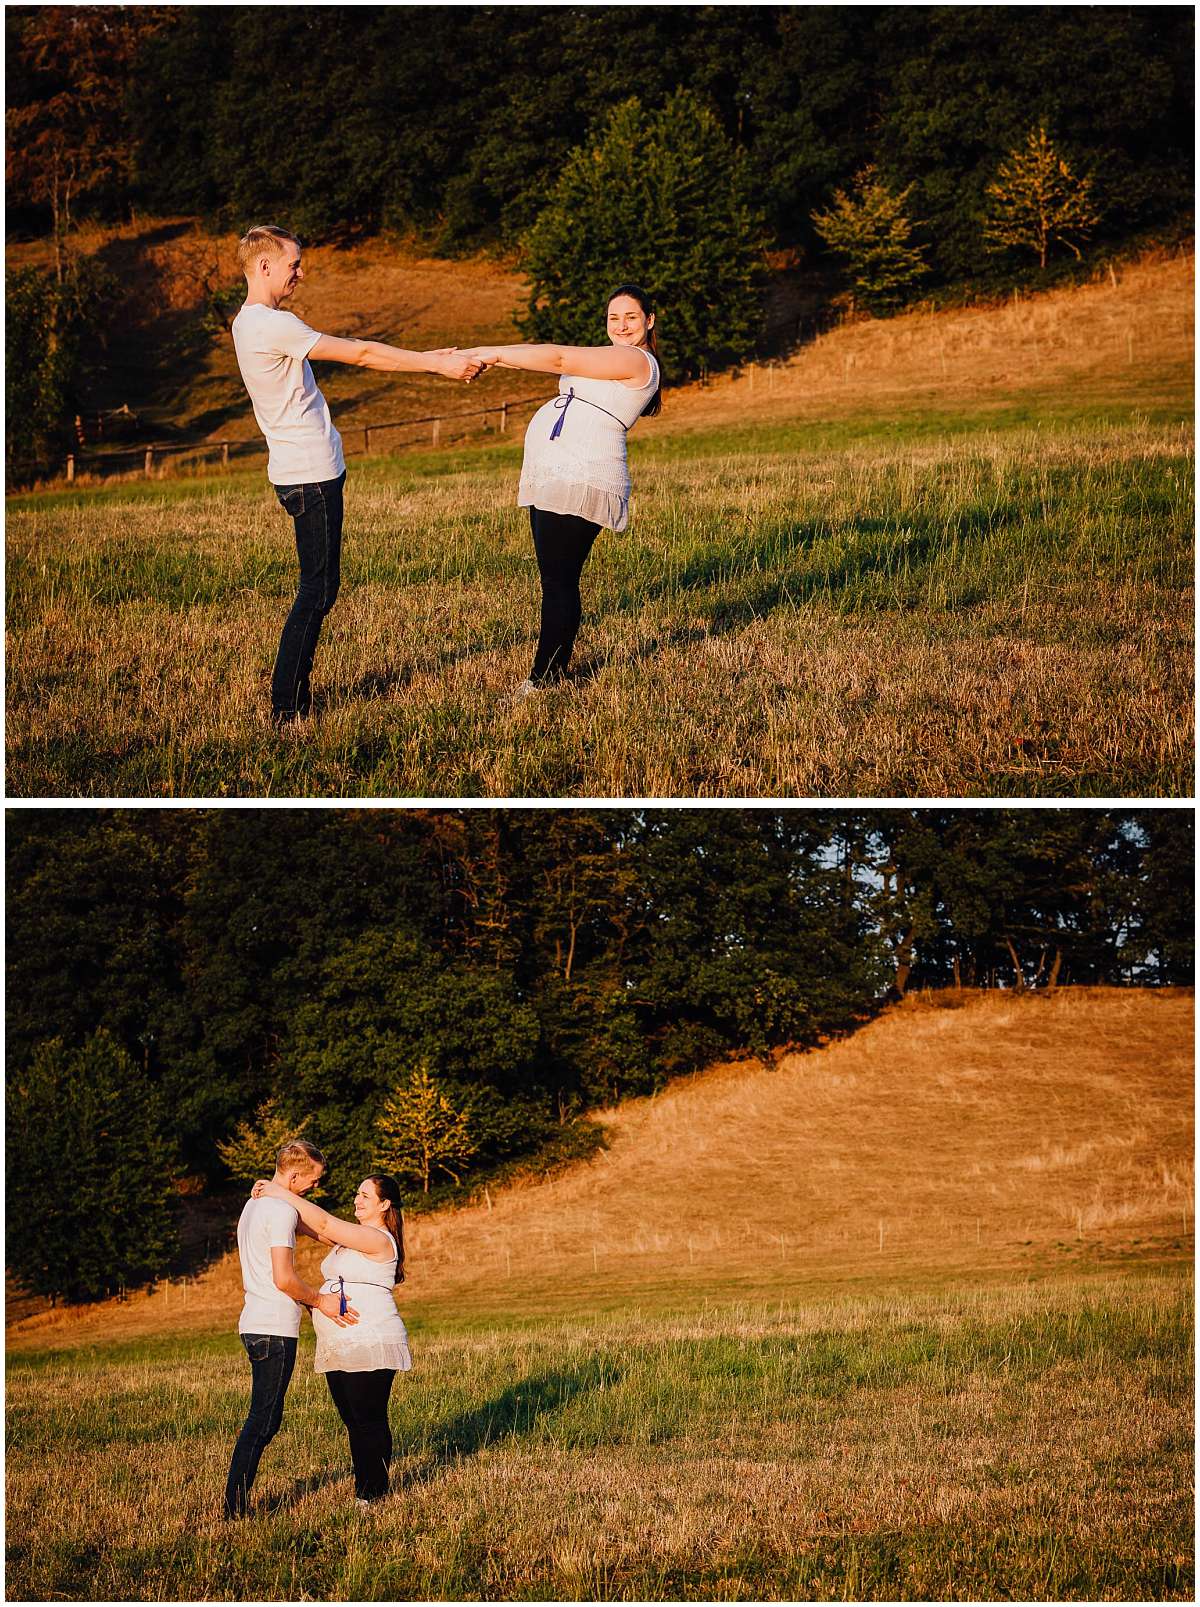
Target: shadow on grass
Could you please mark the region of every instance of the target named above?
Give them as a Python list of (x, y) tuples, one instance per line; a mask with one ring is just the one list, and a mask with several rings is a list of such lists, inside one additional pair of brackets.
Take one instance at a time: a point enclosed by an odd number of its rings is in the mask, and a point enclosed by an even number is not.
[(325, 1471), (319, 1474), (295, 1480), (290, 1487), (269, 1498), (255, 1504), (255, 1516), (273, 1515), (290, 1509), (310, 1495), (327, 1487), (347, 1480), (352, 1476), (348, 1467), (342, 1469)]
[(612, 1363), (595, 1360), (571, 1371), (557, 1370), (517, 1381), (492, 1400), (475, 1409), (452, 1418), (431, 1434), (419, 1462), (392, 1481), (394, 1491), (430, 1483), (445, 1467), (503, 1441), (513, 1441), (540, 1433), (547, 1419), (590, 1390), (607, 1387), (619, 1381), (620, 1369)]
[[(650, 601), (735, 589), (741, 594), (713, 600), (707, 607), (708, 630), (691, 635), (721, 635), (735, 632), (779, 609), (819, 599), (855, 610), (869, 606), (866, 595), (881, 578), (892, 581), (897, 595), (874, 599), (899, 610), (913, 605), (914, 599), (906, 595), (913, 579), (927, 575), (932, 563), (961, 543), (977, 548), (995, 537), (1002, 538), (1025, 517), (1018, 506), (976, 506), (962, 510), (953, 517), (909, 514), (901, 520), (860, 516), (835, 533), (816, 523), (774, 526), (736, 547), (724, 543), (692, 557), (679, 568), (638, 593), (622, 590), (613, 611), (625, 614), (638, 612)], [(971, 606), (986, 595), (986, 584), (980, 581), (956, 600), (956, 606)], [(823, 563), (816, 550), (836, 533), (836, 540)], [(798, 554), (809, 559), (804, 569), (790, 567)]]

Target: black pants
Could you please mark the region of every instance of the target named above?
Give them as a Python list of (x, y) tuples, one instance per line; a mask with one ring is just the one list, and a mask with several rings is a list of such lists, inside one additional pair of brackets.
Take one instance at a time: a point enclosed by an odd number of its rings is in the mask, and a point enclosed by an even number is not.
[(245, 1514), (250, 1488), (254, 1481), (262, 1453), (281, 1425), (285, 1397), (296, 1359), (297, 1339), (285, 1336), (242, 1334), (242, 1340), (253, 1370), (250, 1409), (234, 1450), (225, 1493), (225, 1512), (227, 1517), (239, 1517)]
[(331, 1371), (325, 1374), (333, 1401), (348, 1431), (354, 1471), (356, 1497), (370, 1500), (379, 1499), (387, 1494), (389, 1487), (389, 1471), (393, 1445), (388, 1418), (388, 1401), (395, 1373), (390, 1368), (366, 1372)]
[(561, 678), (567, 671), (581, 617), (580, 578), (582, 570), (601, 526), (577, 516), (563, 515), (531, 507), (529, 511), (532, 535), (541, 579), (542, 594), (540, 635), (530, 677), (533, 682), (541, 684)]
[(272, 679), (272, 707), (276, 719), (307, 715), (311, 706), (310, 678), (316, 645), (323, 622), (335, 603), (339, 589), (345, 472), (335, 480), (317, 483), (275, 486), (278, 500), (294, 521), (300, 577), (296, 598), (282, 632)]

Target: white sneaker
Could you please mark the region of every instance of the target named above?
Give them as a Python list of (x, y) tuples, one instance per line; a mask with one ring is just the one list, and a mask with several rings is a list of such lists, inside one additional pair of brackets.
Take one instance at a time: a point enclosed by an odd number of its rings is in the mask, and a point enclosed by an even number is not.
[(513, 694), (513, 702), (522, 701), (538, 693), (542, 688), (527, 677), (516, 689)]

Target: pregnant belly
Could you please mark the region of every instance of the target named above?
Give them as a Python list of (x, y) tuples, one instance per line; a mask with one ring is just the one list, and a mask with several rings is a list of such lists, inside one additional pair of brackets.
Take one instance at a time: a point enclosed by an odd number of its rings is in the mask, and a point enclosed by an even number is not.
[[(403, 1326), (391, 1291), (372, 1285), (357, 1285), (347, 1282), (345, 1292), (348, 1305), (358, 1312), (359, 1323), (342, 1328), (318, 1309), (313, 1311), (314, 1330), (328, 1334), (350, 1335), (354, 1329), (369, 1326), (376, 1331), (382, 1324)], [(335, 1281), (322, 1284), (322, 1293), (338, 1293), (338, 1285)]]

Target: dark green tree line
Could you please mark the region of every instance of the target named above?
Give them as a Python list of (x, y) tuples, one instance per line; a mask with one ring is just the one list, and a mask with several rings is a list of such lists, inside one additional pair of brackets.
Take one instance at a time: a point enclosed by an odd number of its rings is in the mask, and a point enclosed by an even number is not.
[(811, 218), (871, 162), (896, 194), (914, 184), (910, 213), (924, 221), (934, 272), (957, 277), (977, 267), (985, 192), (999, 164), (1037, 123), (1053, 129), (1071, 157), (1096, 174), (1096, 203), (1115, 235), (1190, 208), (1193, 165), (1193, 14), (1178, 7), (645, 7), (8, 7), (9, 128), (34, 132), (9, 158), (9, 222), (48, 207), (55, 173), (78, 172), (72, 205), (112, 217), (132, 205), (167, 212), (203, 213), (234, 226), (283, 215), (306, 236), (327, 238), (390, 227), (432, 233), (448, 251), (492, 240), (514, 245), (537, 219), (570, 151), (591, 141), (616, 107), (634, 97), (651, 113), (684, 88), (708, 104), (746, 163), (751, 196), (779, 246), (816, 247)]

